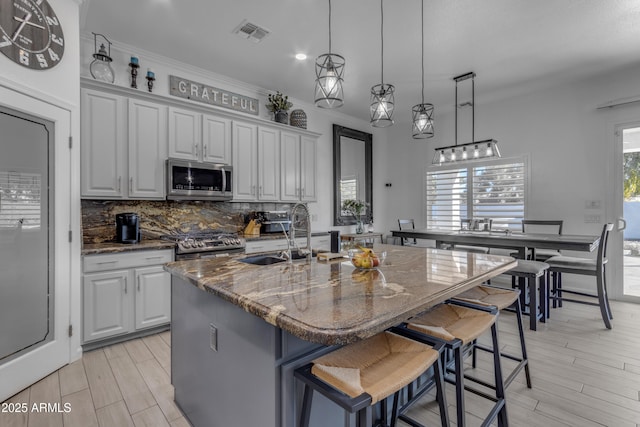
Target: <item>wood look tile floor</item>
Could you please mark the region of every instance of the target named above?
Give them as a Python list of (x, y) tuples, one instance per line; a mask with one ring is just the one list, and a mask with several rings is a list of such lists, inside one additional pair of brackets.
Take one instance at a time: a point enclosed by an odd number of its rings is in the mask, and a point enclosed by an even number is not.
[[(580, 426), (640, 427), (640, 305), (612, 301), (613, 330), (605, 330), (597, 308), (566, 303), (563, 308), (552, 310), (550, 322), (541, 325), (537, 331), (525, 331), (532, 373), (533, 389), (527, 389), (522, 372), (507, 390), (508, 414), (511, 426), (533, 427)], [(173, 388), (170, 383), (170, 332), (165, 332), (85, 353), (82, 359), (64, 367), (6, 401), (33, 404), (33, 402), (70, 403), (73, 410), (65, 414), (0, 414), (0, 427), (127, 427), (156, 426), (185, 427), (190, 426), (173, 401)], [(519, 347), (514, 314), (504, 312), (499, 321), (500, 341), (504, 350), (518, 355)], [(439, 425), (439, 418), (433, 396), (427, 395), (410, 410), (410, 415), (428, 425)], [(490, 407), (486, 402), (471, 393), (466, 393), (467, 425), (478, 426)], [(468, 366), (468, 372), (488, 379), (492, 376), (490, 356), (479, 351), (479, 361), (475, 372)], [(455, 425), (455, 401), (453, 385), (446, 385), (451, 421)], [(504, 361), (504, 371), (514, 365)], [(256, 426), (224, 426), (229, 427), (260, 427)]]

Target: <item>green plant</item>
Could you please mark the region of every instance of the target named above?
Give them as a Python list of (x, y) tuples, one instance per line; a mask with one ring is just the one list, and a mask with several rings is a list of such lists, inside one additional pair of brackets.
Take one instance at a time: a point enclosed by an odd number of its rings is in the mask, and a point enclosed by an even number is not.
[(367, 202), (360, 200), (353, 199), (349, 199), (344, 201), (342, 206), (342, 210), (346, 211), (357, 218), (361, 217), (364, 208), (368, 206)]
[(270, 93), (268, 96), (268, 102), (266, 105), (267, 109), (271, 112), (283, 111), (287, 111), (289, 109), (293, 106), (292, 102), (288, 101), (288, 96), (285, 96), (281, 93), (278, 90), (275, 95)]

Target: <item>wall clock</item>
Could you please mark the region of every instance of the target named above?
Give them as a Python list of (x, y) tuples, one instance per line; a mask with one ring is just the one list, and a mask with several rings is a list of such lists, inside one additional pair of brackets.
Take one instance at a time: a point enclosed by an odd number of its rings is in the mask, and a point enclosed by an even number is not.
[(0, 0), (0, 50), (3, 54), (16, 63), (29, 68), (39, 70), (46, 70), (56, 66), (61, 60), (65, 49), (62, 26), (53, 9), (46, 0)]

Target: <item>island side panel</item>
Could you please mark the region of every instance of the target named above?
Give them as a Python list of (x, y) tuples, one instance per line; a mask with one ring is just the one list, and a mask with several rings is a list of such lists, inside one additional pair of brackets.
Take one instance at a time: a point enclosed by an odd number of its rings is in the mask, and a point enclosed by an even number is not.
[[(229, 426), (246, 426), (279, 427), (280, 381), (277, 363), (281, 352), (280, 330), (268, 324), (264, 320), (245, 312), (241, 309), (172, 275), (172, 357), (171, 370), (176, 402), (194, 427)], [(217, 328), (217, 352), (211, 349), (211, 323)]]

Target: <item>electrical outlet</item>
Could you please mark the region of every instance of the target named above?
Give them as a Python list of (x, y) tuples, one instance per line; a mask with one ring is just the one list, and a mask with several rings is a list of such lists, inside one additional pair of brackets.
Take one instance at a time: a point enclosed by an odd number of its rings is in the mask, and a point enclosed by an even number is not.
[(587, 223), (599, 223), (601, 222), (601, 218), (600, 215), (585, 215), (584, 218), (584, 222)]
[(586, 201), (585, 202), (585, 209), (600, 209), (601, 207), (601, 201), (599, 200), (588, 200)]
[(216, 352), (218, 351), (217, 336), (217, 328), (212, 324), (210, 324), (210, 342), (209, 344), (211, 349)]

